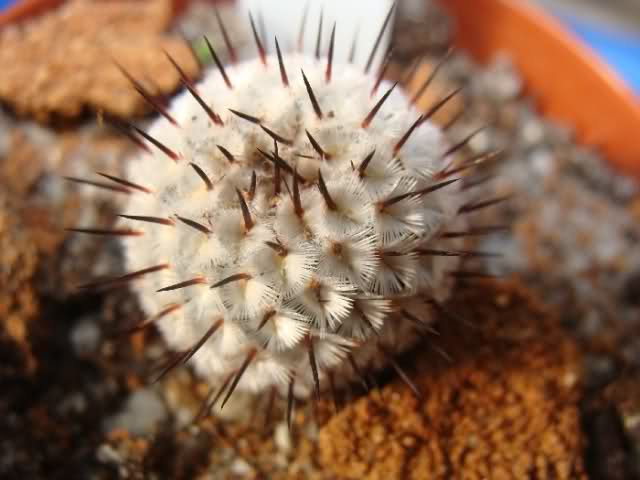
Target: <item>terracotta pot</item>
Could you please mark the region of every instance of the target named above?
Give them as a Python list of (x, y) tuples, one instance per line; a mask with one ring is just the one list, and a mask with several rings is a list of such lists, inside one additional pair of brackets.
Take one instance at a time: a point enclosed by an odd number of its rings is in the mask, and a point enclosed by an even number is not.
[(19, 0), (0, 14), (0, 27), (16, 22), (21, 21), (29, 17), (38, 15), (61, 4), (65, 0)]
[(509, 54), (525, 81), (527, 94), (535, 100), (539, 109), (547, 117), (574, 126), (578, 142), (597, 148), (613, 164), (625, 173), (640, 178), (640, 100), (614, 72), (576, 39), (560, 24), (526, 1), (518, 0), (438, 0), (457, 21), (456, 43), (481, 62), (489, 61), (499, 50)]
[[(488, 61), (499, 51), (508, 52), (526, 82), (527, 94), (535, 99), (539, 108), (549, 118), (575, 127), (578, 141), (600, 149), (607, 159), (622, 171), (640, 178), (640, 142), (637, 138), (640, 133), (640, 101), (614, 72), (581, 44), (558, 23), (523, 0), (439, 0), (444, 8), (453, 16), (457, 24), (456, 43), (462, 48), (469, 51), (481, 62)], [(60, 4), (63, 0), (22, 0), (0, 15), (0, 27), (41, 13)], [(181, 11), (189, 0), (174, 0), (176, 13)]]

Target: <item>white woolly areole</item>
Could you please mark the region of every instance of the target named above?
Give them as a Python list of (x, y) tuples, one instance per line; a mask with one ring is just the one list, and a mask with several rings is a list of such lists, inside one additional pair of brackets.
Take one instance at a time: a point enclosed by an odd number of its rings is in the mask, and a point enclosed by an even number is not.
[[(221, 120), (216, 124), (188, 90), (174, 100), (168, 110), (178, 126), (160, 117), (147, 132), (180, 157), (175, 162), (154, 145), (128, 163), (128, 179), (152, 189), (152, 193), (131, 195), (124, 214), (172, 219), (172, 226), (124, 219), (122, 225), (145, 232), (143, 236), (124, 240), (128, 270), (135, 271), (166, 263), (170, 267), (138, 279), (133, 285), (150, 317), (179, 304), (156, 321), (170, 348), (184, 352), (202, 343), (190, 360), (199, 374), (214, 385), (242, 373), (235, 389), (256, 392), (273, 387), (283, 391), (293, 379), (297, 395), (306, 395), (314, 388), (313, 362), (321, 383), (330, 375), (340, 384), (354, 376), (353, 361), (363, 370), (384, 364), (382, 351), (397, 352), (414, 344), (433, 318), (429, 300), (444, 300), (452, 285), (446, 270), (455, 269), (458, 261), (454, 256), (429, 256), (424, 252), (450, 250), (454, 245), (439, 234), (454, 227), (462, 200), (455, 183), (425, 194), (419, 192), (444, 180), (435, 176), (448, 162), (443, 156), (448, 147), (440, 129), (427, 120), (414, 129), (398, 150), (397, 145), (419, 116), (399, 87), (393, 89), (367, 127), (362, 122), (392, 85), (384, 80), (372, 96), (376, 78), (349, 64), (334, 64), (331, 81), (325, 81), (326, 62), (292, 53), (283, 57), (290, 85), (284, 86), (277, 57), (267, 56), (265, 66), (257, 59), (226, 68), (233, 87), (229, 89), (218, 70), (210, 70), (194, 89)], [(301, 72), (305, 73), (322, 114), (316, 113)], [(230, 109), (258, 118), (260, 124), (238, 117)], [(239, 195), (243, 197), (251, 221), (247, 225)], [(159, 291), (194, 279), (189, 286)], [(373, 153), (366, 169), (360, 172), (360, 164)], [(204, 336), (218, 321), (220, 325), (210, 337)], [(319, 171), (326, 187), (324, 194), (320, 188)], [(205, 173), (213, 188), (197, 172)]]

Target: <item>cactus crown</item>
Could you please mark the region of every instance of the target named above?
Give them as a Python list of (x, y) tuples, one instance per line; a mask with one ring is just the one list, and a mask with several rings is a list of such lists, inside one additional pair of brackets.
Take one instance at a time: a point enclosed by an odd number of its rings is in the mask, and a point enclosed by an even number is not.
[(257, 35), (259, 58), (223, 67), (210, 45), (217, 67), (208, 71), (196, 86), (183, 76), (184, 90), (167, 109), (157, 106), (162, 115), (146, 131), (133, 127), (141, 152), (127, 164), (127, 180), (111, 177), (135, 194), (130, 196), (116, 234), (123, 235), (129, 274), (118, 279), (132, 282), (149, 317), (140, 327), (156, 324), (169, 345), (178, 352), (170, 367), (190, 360), (199, 374), (219, 388), (216, 400), (226, 391), (223, 405), (235, 389), (257, 392), (272, 388), (305, 395), (326, 383), (345, 382), (366, 368), (382, 366), (391, 354), (407, 348), (419, 338), (418, 332), (431, 323), (432, 307), (449, 295), (452, 282), (446, 271), (456, 268), (460, 255), (453, 253), (458, 241), (441, 234), (460, 221), (461, 196), (456, 180), (447, 168), (451, 151), (441, 130), (416, 110), (397, 84), (391, 84), (377, 76), (348, 63), (333, 62), (333, 34), (325, 58), (292, 53), (267, 55)]

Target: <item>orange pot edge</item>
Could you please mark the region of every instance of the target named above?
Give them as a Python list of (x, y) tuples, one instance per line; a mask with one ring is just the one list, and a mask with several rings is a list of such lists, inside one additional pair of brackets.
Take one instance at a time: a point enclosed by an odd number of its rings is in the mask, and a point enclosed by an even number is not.
[(480, 62), (488, 62), (499, 50), (508, 53), (524, 80), (526, 93), (535, 100), (538, 108), (547, 118), (573, 126), (578, 142), (595, 148), (616, 167), (623, 172), (640, 178), (640, 100), (613, 71), (575, 38), (559, 23), (535, 7), (522, 0), (440, 0), (441, 4), (456, 20), (455, 44), (467, 50)]
[(9, 7), (2, 12), (0, 12), (0, 27), (13, 23), (21, 21), (27, 18), (41, 14), (52, 8), (54, 8), (61, 4), (65, 0), (20, 0)]

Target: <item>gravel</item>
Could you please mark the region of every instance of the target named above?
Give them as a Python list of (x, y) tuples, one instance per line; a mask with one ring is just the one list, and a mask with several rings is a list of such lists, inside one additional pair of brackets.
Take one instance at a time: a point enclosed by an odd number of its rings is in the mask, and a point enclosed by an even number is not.
[[(163, 345), (153, 333), (116, 341), (109, 333), (142, 319), (135, 300), (126, 291), (78, 293), (76, 286), (96, 276), (118, 274), (123, 270), (118, 242), (96, 242), (94, 238), (65, 235), (62, 227), (79, 222), (107, 222), (117, 208), (103, 192), (62, 182), (61, 175), (85, 176), (92, 171), (118, 171), (131, 146), (92, 122), (74, 130), (54, 130), (4, 112), (0, 114), (0, 167), (23, 160), (7, 174), (0, 168), (0, 181), (11, 197), (9, 216), (18, 219), (18, 230), (28, 232), (38, 253), (38, 268), (28, 286), (37, 298), (37, 314), (18, 319), (26, 334), (21, 344), (0, 332), (3, 393), (0, 415), (0, 476), (11, 478), (149, 478), (155, 474), (159, 478), (221, 478), (225, 472), (276, 478), (275, 472), (319, 473), (313, 459), (317, 427), (301, 413), (297, 433), (289, 434), (280, 404), (274, 424), (265, 430), (259, 421), (246, 424), (258, 408), (249, 398), (237, 397), (224, 408), (224, 419), (205, 421), (198, 429), (188, 427), (209, 389), (184, 369), (170, 375), (157, 387), (145, 387), (162, 358)], [(489, 149), (505, 149), (504, 157), (491, 167), (494, 178), (485, 184), (498, 194), (514, 193), (510, 201), (477, 214), (477, 224), (512, 224), (512, 235), (488, 235), (480, 247), (503, 254), (503, 258), (489, 264), (490, 272), (517, 276), (547, 302), (561, 310), (567, 333), (580, 340), (584, 352), (585, 382), (595, 398), (624, 371), (635, 373), (640, 369), (640, 313), (638, 281), (640, 274), (640, 188), (635, 180), (618, 175), (592, 150), (574, 145), (570, 129), (549, 124), (539, 117), (531, 100), (520, 97), (522, 81), (504, 56), (482, 70), (462, 54), (456, 54), (440, 73), (447, 82), (466, 85), (466, 113), (449, 131), (458, 140), (481, 125), (488, 127), (468, 145), (467, 156)], [(398, 62), (408, 64), (417, 55), (445, 51), (451, 27), (438, 9), (429, 6), (422, 17), (398, 17), (396, 49)], [(620, 400), (613, 396), (605, 400), (613, 409), (592, 417), (592, 435), (605, 431), (619, 440), (620, 431), (612, 427)], [(182, 26), (188, 37), (215, 30), (215, 16), (198, 16), (199, 9)], [(640, 402), (626, 402), (624, 412), (629, 425), (636, 425)], [(640, 435), (634, 436), (633, 448), (640, 453)], [(116, 429), (126, 429), (129, 436), (114, 435)], [(24, 134), (25, 141), (16, 142), (16, 132)]]

